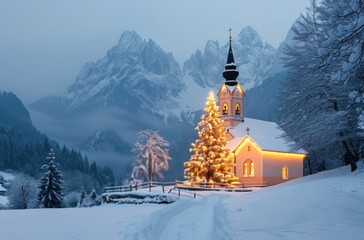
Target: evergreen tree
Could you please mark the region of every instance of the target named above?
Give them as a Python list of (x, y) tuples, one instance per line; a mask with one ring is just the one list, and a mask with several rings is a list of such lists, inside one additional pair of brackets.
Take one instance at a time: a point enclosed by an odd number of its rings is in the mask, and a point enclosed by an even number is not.
[(98, 170), (97, 169), (97, 165), (95, 161), (92, 163), (91, 162), (90, 168), (90, 172), (92, 176), (96, 178), (97, 176)]
[(92, 189), (92, 190), (89, 196), (90, 200), (95, 201), (97, 198), (97, 194), (95, 189)]
[(62, 179), (63, 179), (62, 173), (58, 170), (55, 161), (55, 154), (51, 148), (46, 159), (49, 163), (42, 166), (42, 169), (46, 172), (44, 176), (40, 179), (40, 191), (38, 195), (38, 199), (39, 201), (40, 207), (45, 208), (59, 208), (63, 198), (63, 194), (62, 192), (64, 183)]
[(96, 206), (101, 204), (101, 200), (99, 196), (97, 194), (95, 189), (92, 189), (92, 190), (89, 195), (85, 201), (84, 206), (91, 207)]
[(80, 192), (80, 196), (79, 201), (77, 205), (77, 207), (81, 207), (83, 206), (84, 198), (85, 200), (86, 191), (83, 185)]
[(216, 105), (214, 92), (210, 90), (204, 111), (206, 113), (202, 115), (201, 121), (196, 128), (198, 132), (199, 139), (192, 143), (192, 147), (189, 151), (194, 153), (190, 158), (189, 162), (185, 162), (185, 178), (192, 182), (219, 182), (219, 183), (236, 181), (237, 179), (235, 175), (231, 171), (234, 165), (230, 156), (230, 152), (228, 149), (224, 149), (227, 143), (225, 136), (225, 130), (222, 126), (222, 121), (220, 114), (219, 109)]

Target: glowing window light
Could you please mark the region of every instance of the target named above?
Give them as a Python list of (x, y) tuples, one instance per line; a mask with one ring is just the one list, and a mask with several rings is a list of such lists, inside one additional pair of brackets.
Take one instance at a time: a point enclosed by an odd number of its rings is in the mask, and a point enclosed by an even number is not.
[(223, 104), (222, 113), (223, 115), (227, 115), (228, 113), (228, 104), (226, 103)]
[(287, 166), (283, 166), (282, 171), (282, 179), (288, 179), (288, 170)]
[(246, 160), (244, 163), (244, 167), (243, 172), (244, 172), (243, 176), (246, 176), (244, 177), (249, 176), (249, 166)]
[(253, 176), (255, 175), (254, 163), (252, 161), (250, 164), (250, 174), (248, 175)]
[(245, 161), (243, 167), (244, 165), (243, 172), (243, 177), (251, 177), (255, 175), (254, 165), (253, 161), (248, 159), (248, 160)]
[(236, 103), (235, 108), (235, 115), (240, 115), (240, 104), (238, 103)]

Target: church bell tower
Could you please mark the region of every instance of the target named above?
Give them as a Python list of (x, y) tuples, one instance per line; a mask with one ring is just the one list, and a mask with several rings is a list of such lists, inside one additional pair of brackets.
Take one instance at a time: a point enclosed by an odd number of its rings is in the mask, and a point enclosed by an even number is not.
[(231, 30), (230, 28), (229, 45), (229, 49), (227, 59), (223, 73), (223, 77), (225, 78), (225, 82), (222, 85), (217, 95), (218, 97), (218, 103), (221, 115), (224, 121), (223, 126), (227, 128), (231, 128), (235, 127), (239, 123), (244, 121), (244, 98), (245, 94), (239, 82), (235, 81), (239, 75), (239, 72), (235, 63), (232, 48), (231, 42), (232, 42)]

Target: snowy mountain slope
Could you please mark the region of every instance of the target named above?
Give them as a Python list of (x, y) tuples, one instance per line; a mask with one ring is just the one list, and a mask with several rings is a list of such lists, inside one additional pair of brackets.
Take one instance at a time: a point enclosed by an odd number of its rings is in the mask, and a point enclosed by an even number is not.
[(53, 209), (5, 210), (0, 215), (0, 231), (4, 239), (75, 239), (150, 239), (273, 239), (344, 239), (361, 240), (364, 234), (362, 226), (364, 219), (364, 210), (361, 206), (364, 199), (364, 166), (360, 162), (357, 172), (351, 173), (348, 166), (338, 169), (328, 171), (248, 193), (204, 193), (204, 197), (193, 199), (184, 198), (171, 205), (157, 205), (153, 204), (139, 205), (104, 205), (99, 207), (87, 208)]
[(30, 105), (34, 109), (56, 115), (51, 109), (51, 106), (47, 106), (47, 102), (51, 101), (52, 105), (57, 105), (67, 107), (66, 111), (60, 112), (69, 112), (81, 107), (89, 105), (95, 105), (126, 107), (130, 104), (138, 106), (149, 111), (162, 114), (176, 107), (177, 103), (176, 99), (179, 95), (184, 85), (181, 80), (182, 75), (178, 64), (170, 53), (166, 53), (152, 40), (144, 40), (135, 32), (126, 31), (121, 36), (118, 44), (110, 49), (107, 53), (105, 57), (95, 62), (86, 63), (82, 68), (74, 83), (70, 86), (66, 92), (58, 96), (47, 97)]
[(294, 43), (292, 27), (296, 25), (297, 19), (288, 32), (284, 41), (282, 42), (272, 58), (270, 64), (266, 68), (266, 69), (261, 76), (262, 80), (260, 84), (246, 91), (245, 104), (245, 111), (246, 115), (252, 118), (257, 118), (263, 120), (281, 122), (279, 109), (280, 103), (280, 92), (281, 88), (287, 79), (289, 75), (288, 70), (285, 66), (285, 57), (284, 49), (289, 45)]
[[(237, 38), (233, 39), (232, 44), (235, 60), (236, 63), (240, 72), (238, 79), (242, 84), (245, 90), (250, 88), (258, 84), (262, 81), (262, 77), (266, 69), (269, 65), (276, 51), (272, 46), (267, 43), (264, 43), (256, 31), (251, 27), (249, 26), (242, 29)], [(228, 49), (228, 43), (221, 47), (219, 47), (219, 42), (208, 40), (203, 53), (198, 49), (184, 64), (183, 69), (184, 74), (191, 76), (197, 84), (203, 87), (214, 87), (221, 84), (223, 82), (222, 73), (226, 60)]]

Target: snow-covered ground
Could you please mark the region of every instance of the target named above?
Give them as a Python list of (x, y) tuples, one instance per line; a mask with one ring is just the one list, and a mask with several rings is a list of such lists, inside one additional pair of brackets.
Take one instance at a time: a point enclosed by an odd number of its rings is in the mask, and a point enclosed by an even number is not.
[(190, 239), (286, 239), (347, 239), (356, 240), (363, 239), (364, 233), (363, 223), (364, 219), (364, 166), (360, 163), (360, 169), (353, 173), (349, 172), (349, 167), (329, 171), (249, 193), (226, 193), (206, 192), (196, 199), (190, 198), (184, 198), (173, 204), (165, 205), (104, 205), (100, 207), (75, 209), (45, 209), (23, 210), (6, 210), (0, 211), (0, 227), (1, 239), (23, 240), (30, 239), (89, 239)]

